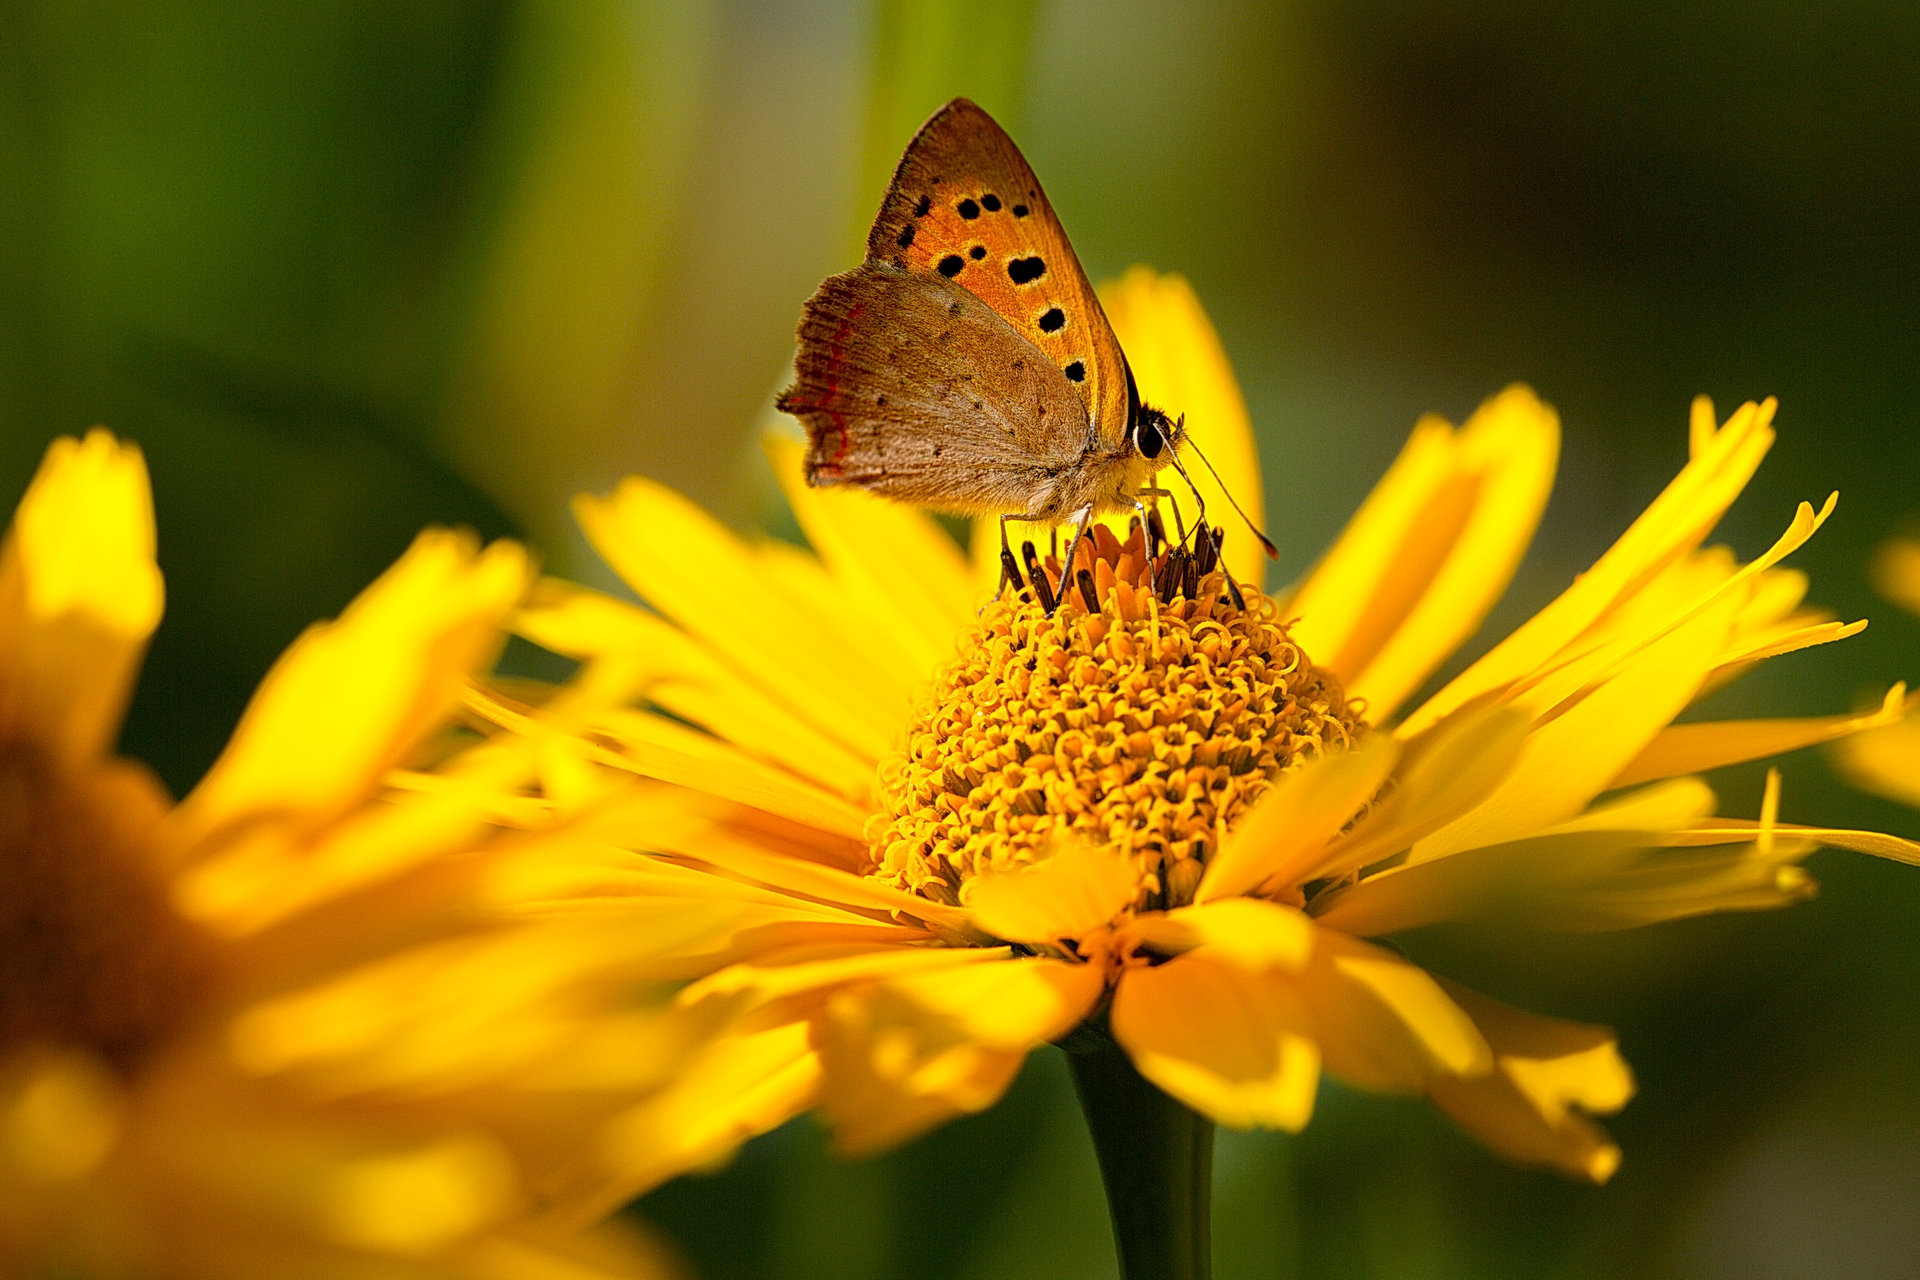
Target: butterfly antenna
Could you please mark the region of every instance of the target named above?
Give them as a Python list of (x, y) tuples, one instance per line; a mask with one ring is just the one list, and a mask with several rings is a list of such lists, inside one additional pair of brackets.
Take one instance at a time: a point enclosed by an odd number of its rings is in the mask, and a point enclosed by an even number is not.
[[(1202, 462), (1220, 487), (1227, 500), (1258, 541), (1267, 557), (1273, 561), (1280, 557), (1277, 548), (1258, 526), (1250, 518), (1221, 479), (1217, 471), (1190, 437), (1185, 436), (1183, 431), (1183, 441)], [(1193, 492), (1201, 517), (1204, 518), (1204, 502), (1197, 487), (1179, 459), (1178, 451), (1174, 450), (1169, 454), (1170, 460)]]

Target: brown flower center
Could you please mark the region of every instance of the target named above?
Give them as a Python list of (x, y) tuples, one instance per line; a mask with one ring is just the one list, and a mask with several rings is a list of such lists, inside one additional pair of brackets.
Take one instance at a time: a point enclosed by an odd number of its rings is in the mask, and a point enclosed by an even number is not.
[(128, 1072), (192, 1011), (210, 976), (209, 952), (202, 934), (174, 911), (153, 858), (154, 836), (166, 805), (158, 784), (130, 762), (106, 762), (77, 769), (60, 768), (34, 746), (0, 740), (0, 1051), (35, 1044), (89, 1049)]
[(870, 875), (935, 901), (964, 903), (972, 876), (1037, 860), (1067, 832), (1126, 851), (1144, 873), (1143, 907), (1188, 902), (1209, 858), (1237, 819), (1287, 770), (1353, 740), (1364, 728), (1334, 677), (1314, 666), (1289, 637), (1271, 598), (1229, 582), (1203, 529), (1194, 556), (1178, 549), (1156, 557), (1150, 586), (1143, 535), (1123, 545), (1101, 529), (1091, 551), (1082, 549), (1057, 611), (1046, 610), (1057, 563), (1043, 585), (1002, 592), (985, 610), (915, 717), (902, 756), (882, 764), (880, 788), (884, 811), (869, 824)]

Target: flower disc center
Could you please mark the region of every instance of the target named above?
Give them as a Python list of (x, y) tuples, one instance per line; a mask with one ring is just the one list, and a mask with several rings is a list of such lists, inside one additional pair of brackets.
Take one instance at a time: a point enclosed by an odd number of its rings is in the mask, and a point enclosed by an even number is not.
[(1123, 546), (1103, 530), (1091, 556), (1083, 549), (1060, 607), (1050, 615), (1034, 589), (1006, 590), (984, 610), (952, 663), (941, 672), (909, 731), (903, 754), (881, 767), (882, 812), (870, 824), (871, 875), (935, 901), (965, 903), (971, 878), (1042, 859), (1065, 832), (1118, 849), (1134, 859), (1143, 875), (1143, 906), (1175, 906), (1187, 901), (1230, 826), (1287, 770), (1352, 741), (1365, 728), (1332, 675), (1314, 666), (1288, 636), (1273, 600), (1251, 587), (1235, 590), (1204, 544), (1197, 560), (1177, 550), (1156, 558), (1150, 587), (1141, 534)]
[(63, 769), (31, 745), (0, 740), (0, 1052), (32, 1044), (88, 1049), (128, 1071), (195, 1009), (211, 975), (205, 938), (174, 910), (153, 860), (153, 843), (166, 801), (145, 771), (119, 761), (81, 769)]

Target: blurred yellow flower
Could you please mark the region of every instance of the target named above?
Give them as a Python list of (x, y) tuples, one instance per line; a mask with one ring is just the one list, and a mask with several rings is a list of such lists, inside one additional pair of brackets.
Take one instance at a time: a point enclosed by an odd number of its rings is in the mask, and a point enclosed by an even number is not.
[[(795, 444), (775, 439), (772, 457), (813, 551), (737, 538), (676, 494), (640, 478), (577, 506), (588, 537), (655, 613), (561, 582), (544, 584), (519, 624), (527, 637), (583, 663), (577, 677), (542, 703), (501, 693), (485, 711), (537, 744), (552, 804), (578, 807), (601, 839), (592, 856), (503, 863), (495, 900), (531, 902), (548, 922), (604, 932), (620, 977), (680, 981), (679, 1008), (723, 1010), (729, 1022), (683, 1090), (644, 1099), (577, 1152), (579, 1190), (609, 1204), (669, 1172), (662, 1152), (714, 1152), (811, 1104), (826, 1113), (844, 1151), (873, 1151), (996, 1100), (1035, 1046), (1110, 1036), (1159, 1089), (1222, 1124), (1297, 1129), (1309, 1119), (1321, 1070), (1365, 1088), (1423, 1095), (1501, 1155), (1599, 1181), (1613, 1173), (1620, 1152), (1587, 1115), (1618, 1110), (1634, 1089), (1609, 1031), (1521, 1012), (1436, 977), (1366, 939), (1444, 920), (1525, 921), (1530, 928), (1617, 929), (1706, 912), (1780, 907), (1812, 892), (1797, 862), (1819, 842), (1912, 858), (1920, 849), (1886, 837), (1781, 825), (1774, 786), (1759, 820), (1719, 819), (1700, 771), (1835, 738), (1898, 714), (1901, 691), (1871, 716), (1672, 725), (1689, 704), (1760, 660), (1856, 632), (1802, 607), (1805, 577), (1776, 567), (1831, 511), (1802, 505), (1782, 538), (1751, 563), (1703, 542), (1771, 446), (1773, 404), (1743, 406), (1722, 425), (1697, 402), (1688, 464), (1641, 518), (1561, 596), (1423, 702), (1407, 701), (1480, 624), (1528, 547), (1556, 469), (1558, 421), (1529, 390), (1510, 388), (1459, 428), (1428, 418), (1344, 532), (1296, 587), (1267, 596), (1253, 540), (1191, 530), (1170, 550), (1142, 529), (1105, 529), (1073, 565), (992, 597), (995, 554), (966, 559), (926, 515), (855, 492), (806, 488)], [(1136, 270), (1107, 299), (1145, 397), (1178, 407), (1232, 491), (1258, 511), (1260, 482), (1245, 410), (1213, 331), (1183, 281)]]
[[(1836, 762), (1844, 774), (1862, 789), (1920, 808), (1920, 717), (1911, 717), (1846, 738), (1831, 748)], [(1873, 564), (1873, 578), (1881, 594), (1920, 617), (1920, 540), (1896, 537), (1882, 546)]]
[(394, 1098), (327, 1099), (242, 1063), (229, 1029), (257, 1003), (453, 929), (449, 869), (493, 830), (452, 785), (395, 804), (387, 775), (444, 731), (470, 677), (492, 660), (530, 574), (520, 548), (429, 531), (336, 621), (311, 627), (269, 673), (225, 752), (190, 797), (176, 807), (148, 771), (111, 753), (126, 699), (164, 602), (145, 467), (139, 451), (100, 430), (52, 445), (0, 551), (0, 1270), (9, 1275), (255, 1280), (259, 1277), (612, 1277), (662, 1274), (652, 1247), (619, 1231), (573, 1242), (515, 1223), (527, 1200), (508, 1150), (482, 1128)]

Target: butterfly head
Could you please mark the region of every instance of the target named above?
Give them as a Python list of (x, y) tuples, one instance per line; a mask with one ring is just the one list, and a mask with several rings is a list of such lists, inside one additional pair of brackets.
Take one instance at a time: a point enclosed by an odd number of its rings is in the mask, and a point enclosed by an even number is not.
[(1134, 416), (1131, 433), (1131, 443), (1139, 458), (1149, 464), (1149, 469), (1156, 471), (1166, 464), (1165, 454), (1171, 453), (1181, 443), (1185, 430), (1184, 415), (1176, 419), (1157, 409), (1142, 404)]
[(1128, 495), (1153, 482), (1153, 477), (1172, 462), (1176, 467), (1175, 452), (1185, 441), (1185, 420), (1143, 404), (1135, 404), (1120, 457), (1126, 475), (1121, 486)]

